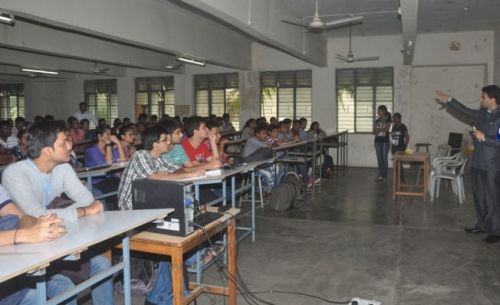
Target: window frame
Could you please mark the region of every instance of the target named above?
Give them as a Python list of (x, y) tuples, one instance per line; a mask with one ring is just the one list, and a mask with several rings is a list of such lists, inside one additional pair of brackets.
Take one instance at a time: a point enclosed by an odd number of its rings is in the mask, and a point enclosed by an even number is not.
[[(139, 113), (137, 113), (138, 106), (137, 99), (137, 93), (147, 93), (147, 110), (145, 113), (150, 117), (153, 113), (152, 95), (158, 91), (152, 89), (152, 85), (153, 81), (159, 80), (167, 89), (163, 91), (163, 87), (160, 91), (162, 96), (162, 103), (158, 102), (158, 117), (161, 118), (164, 114), (168, 114), (170, 116), (175, 116), (175, 97), (174, 76), (162, 76), (158, 77), (141, 77), (135, 79), (135, 116), (138, 117)], [(141, 81), (145, 81), (147, 85), (146, 91), (139, 90), (139, 84)], [(173, 96), (173, 103), (167, 103), (167, 94), (172, 92)], [(172, 106), (173, 111), (170, 113), (166, 112), (167, 106)]]
[[(305, 115), (297, 115), (297, 89), (302, 88), (308, 88), (311, 90), (310, 99), (311, 114), (307, 117), (310, 122), (313, 120), (312, 115), (313, 102), (312, 95), (312, 70), (308, 69), (303, 69), (301, 70), (290, 70), (268, 71), (264, 71), (260, 72), (259, 80), (260, 88), (259, 94), (260, 108), (260, 115), (263, 116), (263, 113), (262, 109), (263, 105), (263, 88), (274, 88), (270, 86), (263, 86), (263, 78), (265, 74), (274, 74), (276, 93), (276, 112), (275, 116), (278, 120), (280, 117), (280, 88), (282, 89), (289, 88), (293, 89), (292, 97), (293, 105), (293, 115), (290, 119), (298, 119)], [(292, 86), (281, 86), (279, 77), (281, 72), (281, 74), (289, 73), (293, 73)], [(310, 74), (310, 81), (309, 79), (310, 86), (299, 85), (297, 80), (299, 73), (305, 73)]]
[[(213, 107), (213, 91), (217, 91), (222, 90), (223, 92), (224, 107), (223, 114), (228, 113), (228, 90), (235, 89), (238, 91), (238, 99), (240, 91), (239, 84), (239, 72), (231, 72), (227, 73), (201, 74), (195, 74), (193, 77), (194, 99), (194, 114), (199, 116), (198, 111), (199, 104), (197, 91), (207, 91), (208, 116), (214, 114)], [(235, 126), (239, 126), (239, 120), (241, 116), (241, 112), (239, 112), (237, 117), (235, 117), (234, 113), (230, 113), (231, 117), (231, 120)], [(214, 85), (215, 79), (223, 77), (223, 83), (222, 88), (216, 87)], [(207, 88), (203, 88), (203, 86), (198, 86), (197, 83), (199, 81), (207, 81)], [(231, 77), (236, 80), (235, 86), (230, 86), (228, 79)], [(218, 116), (222, 116), (222, 114), (217, 114)], [(240, 108), (241, 110), (241, 103)]]
[[(339, 81), (338, 83), (339, 77), (338, 76), (340, 71), (353, 71), (353, 78), (352, 83), (354, 106), (354, 131), (348, 131), (348, 133), (353, 134), (372, 134), (372, 130), (368, 131), (358, 131), (357, 98), (357, 87), (367, 87), (365, 86), (358, 86), (358, 75), (359, 71), (371, 70), (374, 75), (371, 84), (371, 90), (373, 98), (371, 107), (373, 115), (372, 118), (372, 122), (376, 122), (375, 121), (377, 114), (377, 106), (380, 102), (377, 101), (377, 87), (391, 86), (392, 92), (391, 100), (389, 110), (390, 108), (392, 112), (394, 108), (394, 67), (390, 66), (385, 67), (377, 67), (355, 68), (344, 68), (336, 69), (335, 74), (335, 83), (336, 95), (335, 93), (336, 101), (336, 117), (337, 115), (336, 126), (337, 130), (339, 130), (339, 122), (340, 124), (339, 115)], [(392, 74), (391, 82), (390, 84), (382, 85), (377, 82), (377, 72), (381, 73), (379, 72), (390, 70)]]
[[(84, 80), (84, 99), (88, 106), (88, 111), (92, 113), (96, 118), (98, 120), (102, 118), (98, 116), (98, 94), (106, 94), (107, 105), (107, 109), (108, 117), (105, 118), (108, 125), (111, 125), (116, 118), (119, 118), (118, 111), (119, 102), (118, 101), (118, 96), (117, 79), (94, 79), (90, 80)], [(116, 100), (116, 117), (112, 117), (112, 111), (111, 107), (113, 107), (112, 103), (113, 95), (115, 96)], [(91, 83), (94, 89), (93, 92), (87, 90)], [(102, 92), (96, 88), (105, 88), (108, 90)], [(94, 99), (91, 103), (90, 99), (90, 95), (94, 95)]]
[[(25, 117), (25, 113), (26, 107), (24, 92), (24, 84), (20, 83), (14, 83), (12, 84), (0, 84), (0, 119), (3, 120), (11, 119), (13, 120), (17, 117)], [(9, 98), (8, 99), (8, 107), (4, 107), (4, 98), (3, 93), (9, 93), (5, 97)], [(15, 107), (11, 107), (11, 99), (14, 95), (15, 99)], [(5, 117), (3, 116), (4, 109), (8, 109), (9, 116)], [(16, 115), (11, 115), (12, 111), (15, 108)], [(20, 107), (20, 103), (22, 103), (22, 107)], [(16, 94), (10, 94), (14, 92)]]

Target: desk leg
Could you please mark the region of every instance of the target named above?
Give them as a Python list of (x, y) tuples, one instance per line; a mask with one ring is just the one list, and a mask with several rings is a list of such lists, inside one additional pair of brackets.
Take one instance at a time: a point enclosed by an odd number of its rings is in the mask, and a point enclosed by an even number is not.
[(172, 280), (173, 302), (174, 305), (183, 305), (184, 301), (183, 290), (184, 283), (183, 257), (182, 248), (175, 248), (173, 253), (171, 257), (172, 269)]
[(131, 305), (131, 289), (130, 266), (130, 257), (129, 238), (127, 235), (122, 241), (122, 251), (124, 266), (123, 272), (124, 284), (124, 304), (127, 305)]
[(231, 178), (231, 204), (232, 208), (235, 208), (236, 202), (236, 178), (234, 174)]
[(36, 304), (39, 305), (43, 305), (47, 303), (46, 287), (45, 270), (40, 270), (42, 271), (39, 271), (41, 277), (43, 277), (38, 281), (37, 279), (36, 286), (36, 293), (37, 297)]
[(89, 176), (87, 178), (87, 187), (90, 193), (92, 193), (92, 178), (93, 177)]
[(430, 168), (429, 160), (425, 160), (424, 163), (424, 175), (423, 184), (424, 182), (423, 189), (424, 194), (423, 197), (424, 201), (426, 201), (427, 200), (429, 183), (429, 166)]
[(228, 295), (229, 305), (236, 305), (236, 280), (237, 272), (236, 268), (237, 264), (236, 247), (236, 229), (235, 220), (228, 226), (228, 264), (227, 262), (228, 270)]
[(396, 199), (397, 183), (398, 176), (397, 169), (399, 165), (397, 160), (394, 160), (393, 165), (393, 180), (392, 195), (392, 199), (394, 200)]
[(222, 201), (223, 206), (226, 206), (227, 204), (227, 186), (226, 179), (224, 179), (222, 183), (223, 191), (223, 203)]
[(256, 211), (255, 204), (255, 195), (256, 197), (255, 190), (255, 167), (252, 171), (251, 178), (252, 184), (252, 208), (251, 224), (252, 236), (252, 240), (254, 243), (255, 239), (255, 209)]

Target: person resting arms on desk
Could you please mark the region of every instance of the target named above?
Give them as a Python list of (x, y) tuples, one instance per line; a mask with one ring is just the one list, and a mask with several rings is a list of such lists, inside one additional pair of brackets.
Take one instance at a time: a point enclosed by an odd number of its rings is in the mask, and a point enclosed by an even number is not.
[(207, 146), (207, 147), (211, 152), (213, 148), (211, 144), (212, 138), (217, 147), (218, 157), (219, 155), (219, 160), (223, 163), (229, 163), (230, 157), (224, 152), (224, 147), (229, 140), (221, 135), (220, 127), (215, 121), (210, 121), (206, 124), (209, 131), (209, 138), (204, 140), (203, 144)]
[[(165, 129), (170, 136), (170, 141), (172, 146), (170, 150), (162, 155), (162, 159), (168, 163), (181, 167), (183, 167), (184, 171), (188, 172), (196, 170), (211, 170), (220, 168), (222, 166), (221, 162), (217, 160), (213, 160), (209, 162), (198, 163), (191, 160), (185, 151), (181, 144), (183, 136), (181, 128), (180, 122), (174, 119), (166, 119), (161, 121), (160, 120), (160, 125)], [(207, 154), (211, 153), (210, 149)], [(194, 134), (194, 130), (192, 133)]]
[[(186, 178), (194, 177), (202, 175), (204, 171), (199, 169), (191, 172), (178, 171), (180, 166), (169, 163), (159, 156), (165, 153), (170, 149), (170, 141), (171, 137), (161, 125), (157, 125), (146, 129), (143, 133), (142, 138), (144, 149), (136, 152), (123, 172), (118, 192), (118, 196), (119, 200), (118, 205), (121, 210), (128, 210), (133, 209), (132, 194), (132, 182), (143, 178), (166, 180), (176, 180)], [(158, 278), (153, 288), (146, 296), (146, 300), (145, 304), (150, 304), (163, 305), (172, 304), (171, 267), (170, 263), (166, 261), (160, 261), (158, 269)]]
[[(255, 129), (255, 135), (247, 140), (242, 153), (243, 158), (247, 158), (261, 149), (269, 148), (272, 146), (267, 142), (268, 134), (268, 126), (264, 124), (259, 124)], [(274, 166), (269, 166), (267, 167), (263, 167), (256, 171), (256, 175), (260, 177), (264, 194), (266, 196), (270, 194), (276, 184), (278, 184), (280, 179), (275, 179), (282, 177), (281, 170), (277, 172), (277, 177), (274, 176), (275, 171)]]
[[(96, 130), (97, 138), (97, 143), (85, 151), (85, 167), (91, 167), (105, 165), (111, 165), (116, 162), (125, 161), (126, 159), (121, 143), (117, 136), (111, 134), (111, 130), (109, 126), (105, 124), (97, 126)], [(101, 178), (94, 178), (92, 181), (93, 186), (92, 190), (93, 196), (98, 197), (107, 193), (116, 192), (120, 181), (119, 174), (112, 174)], [(110, 209), (113, 206), (114, 198), (108, 198), (104, 201)]]
[[(14, 204), (6, 190), (0, 184), (0, 246), (13, 245), (23, 243), (35, 243), (46, 242), (60, 237), (65, 234), (65, 229), (62, 225), (62, 219), (58, 218), (55, 214), (49, 214), (36, 218), (25, 214)], [(33, 277), (23, 276), (19, 276), (10, 280), (0, 284), (0, 305), (27, 305), (36, 303), (36, 290), (32, 283)], [(73, 282), (65, 276), (60, 274), (48, 274), (46, 283), (47, 297), (51, 298), (61, 293), (74, 286)], [(76, 305), (76, 299), (72, 298), (63, 304)]]
[[(33, 124), (28, 130), (28, 153), (29, 159), (17, 162), (8, 166), (5, 170), (2, 177), (3, 185), (24, 213), (37, 217), (47, 214), (48, 209), (66, 222), (71, 222), (83, 217), (99, 214), (103, 211), (103, 204), (94, 198), (90, 192), (85, 188), (68, 162), (70, 158), (71, 145), (65, 134), (65, 123), (61, 121), (44, 121)], [(94, 304), (104, 305), (113, 304), (113, 292), (112, 279), (108, 279), (93, 287), (92, 296)], [(110, 268), (110, 261), (102, 255), (95, 255), (89, 259), (90, 265), (87, 276), (92, 276), (102, 271)], [(70, 199), (66, 200), (61, 197), (63, 193)]]

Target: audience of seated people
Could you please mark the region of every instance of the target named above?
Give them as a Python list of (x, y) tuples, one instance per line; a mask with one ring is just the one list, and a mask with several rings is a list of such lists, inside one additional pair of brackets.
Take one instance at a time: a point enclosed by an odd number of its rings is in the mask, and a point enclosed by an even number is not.
[[(96, 196), (111, 190), (99, 188), (99, 182), (114, 180), (112, 188), (118, 191), (118, 207), (124, 210), (133, 209), (131, 198), (131, 184), (133, 180), (146, 178), (172, 180), (203, 175), (205, 170), (218, 169), (224, 164), (231, 161), (224, 149), (228, 140), (223, 133), (235, 133), (229, 114), (222, 117), (212, 116), (206, 120), (200, 117), (170, 118), (165, 114), (158, 123), (154, 114), (148, 122), (148, 115), (140, 114), (135, 125), (127, 118), (113, 121), (113, 130), (108, 126), (105, 119), (99, 119), (96, 129), (90, 130), (88, 116), (80, 120), (71, 116), (67, 121), (55, 121), (51, 115), (37, 116), (33, 125), (20, 117), (15, 120), (15, 146), (8, 147), (8, 139), (13, 135), (11, 122), (0, 121), (0, 164), (16, 163), (8, 166), (3, 175), (3, 183), (16, 205), (11, 209), (21, 219), (32, 219), (33, 230), (43, 231), (43, 223), (60, 223), (99, 213), (105, 209), (104, 205), (93, 196), (77, 177), (71, 166), (78, 168), (78, 157), (88, 167), (123, 161), (129, 162), (120, 177), (110, 176), (95, 180)], [(318, 122), (312, 122), (310, 129), (306, 132), (307, 119), (293, 120), (285, 119), (279, 122), (273, 117), (270, 125), (265, 118), (248, 119), (239, 138), (247, 138), (242, 157), (247, 157), (260, 148), (267, 148), (325, 135)], [(170, 264), (162, 261), (159, 266), (159, 280), (146, 299), (146, 304), (169, 304), (171, 300)], [(264, 193), (269, 194), (284, 174), (284, 165), (279, 162), (275, 165), (260, 169), (257, 173), (262, 179)], [(96, 304), (113, 304), (112, 283), (108, 280), (93, 288), (92, 295)], [(90, 275), (109, 267), (110, 262), (98, 253), (92, 253), (87, 259), (90, 263)], [(0, 305), (11, 303), (2, 303), (7, 296), (12, 297), (7, 292), (19, 291), (19, 298), (34, 298), (34, 291), (16, 284), (15, 288), (0, 294)], [(50, 288), (54, 281), (61, 281), (61, 287), (49, 291), (62, 291), (74, 285), (70, 279), (61, 274), (51, 274), (47, 284)], [(86, 149), (84, 159), (72, 150), (72, 144), (92, 145)], [(312, 182), (304, 165), (298, 167), (299, 174), (309, 186)], [(0, 205), (0, 230), (5, 229), (2, 225), (5, 205)], [(0, 244), (5, 244), (5, 238), (13, 231), (0, 232)], [(32, 239), (25, 239), (20, 229), (18, 242), (37, 242)], [(75, 299), (69, 299), (67, 304), (75, 304)], [(86, 112), (86, 105), (82, 105), (80, 111)], [(55, 213), (51, 216), (45, 216), (48, 212)], [(22, 220), (19, 228), (25, 228)], [(0, 185), (0, 200), (3, 195)]]

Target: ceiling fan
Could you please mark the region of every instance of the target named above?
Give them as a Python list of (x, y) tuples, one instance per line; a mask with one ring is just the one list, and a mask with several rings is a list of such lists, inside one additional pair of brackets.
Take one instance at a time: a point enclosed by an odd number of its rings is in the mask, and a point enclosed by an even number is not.
[[(293, 25), (302, 27), (306, 29), (310, 32), (317, 33), (321, 33), (325, 30), (328, 30), (332, 28), (344, 25), (362, 21), (364, 17), (362, 16), (353, 16), (345, 18), (337, 19), (329, 21), (323, 21), (320, 16), (318, 12), (318, 0), (316, 0), (316, 9), (314, 15), (310, 17), (304, 17), (302, 22), (293, 21), (289, 20), (281, 20), (282, 22), (287, 23)], [(309, 19), (312, 18), (309, 23), (305, 23), (305, 20)]]
[(349, 48), (348, 52), (346, 56), (340, 54), (336, 54), (336, 58), (344, 62), (350, 63), (362, 61), (375, 61), (381, 59), (377, 56), (371, 57), (354, 57), (354, 55), (352, 51), (352, 41), (351, 24), (349, 24)]

